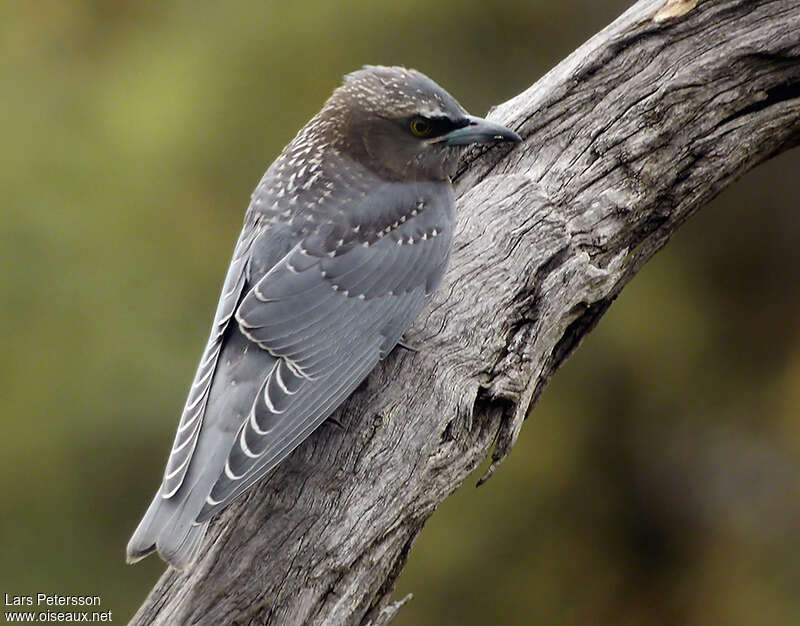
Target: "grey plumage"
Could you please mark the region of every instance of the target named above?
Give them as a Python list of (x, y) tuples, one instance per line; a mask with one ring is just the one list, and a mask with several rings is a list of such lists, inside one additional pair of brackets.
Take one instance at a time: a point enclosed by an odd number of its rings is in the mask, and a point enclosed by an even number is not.
[(128, 545), (128, 561), (135, 561), (155, 550), (174, 567), (187, 568), (197, 555), (209, 518), (279, 463), (346, 399), (381, 359), (393, 349), (442, 278), (448, 260), (456, 217), (450, 181), (461, 145), (497, 140), (520, 141), (514, 132), (470, 115), (448, 94), (420, 72), (400, 68), (368, 67), (351, 74), (270, 167), (254, 191), (226, 278), (208, 342), (182, 414), (161, 487)]

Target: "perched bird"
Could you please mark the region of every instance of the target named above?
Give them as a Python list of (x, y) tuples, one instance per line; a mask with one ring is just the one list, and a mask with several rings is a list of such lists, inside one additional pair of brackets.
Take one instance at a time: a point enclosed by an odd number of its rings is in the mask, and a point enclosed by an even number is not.
[(154, 551), (176, 568), (184, 569), (193, 563), (210, 518), (282, 461), (348, 397), (381, 359), (393, 349), (439, 283), (447, 265), (455, 223), (454, 197), (451, 185), (459, 148), (468, 144), (520, 140), (518, 135), (505, 127), (467, 114), (455, 99), (425, 75), (402, 67), (367, 67), (346, 76), (343, 83), (270, 166), (253, 193), (225, 280), (208, 341), (187, 399), (160, 488), (127, 546), (127, 561), (134, 562)]

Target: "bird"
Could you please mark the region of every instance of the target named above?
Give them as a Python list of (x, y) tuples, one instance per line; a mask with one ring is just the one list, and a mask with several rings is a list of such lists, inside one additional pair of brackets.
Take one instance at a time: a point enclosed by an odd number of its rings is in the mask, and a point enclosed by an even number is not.
[(222, 288), (209, 336), (186, 401), (158, 491), (127, 545), (127, 562), (135, 562), (154, 552), (177, 570), (188, 570), (196, 560), (210, 518), (272, 470), (333, 413), (400, 341), (442, 279), (447, 266), (455, 228), (455, 202), (452, 184), (461, 150), (468, 145), (522, 141), (519, 135), (505, 126), (471, 115), (446, 91), (421, 72), (401, 67), (366, 66), (347, 75), (321, 108), (271, 164), (253, 192)]

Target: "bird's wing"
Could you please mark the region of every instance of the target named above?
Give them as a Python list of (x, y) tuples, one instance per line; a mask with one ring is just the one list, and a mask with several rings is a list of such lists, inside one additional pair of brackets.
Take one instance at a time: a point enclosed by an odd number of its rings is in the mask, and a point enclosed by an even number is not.
[(198, 439), (213, 377), (223, 342), (223, 336), (241, 297), (246, 278), (246, 268), (252, 244), (261, 232), (259, 217), (248, 214), (241, 234), (235, 247), (232, 260), (224, 282), (222, 292), (213, 322), (209, 339), (200, 362), (185, 405), (165, 470), (161, 494), (163, 498), (169, 498), (175, 494), (182, 484)]
[(348, 225), (358, 236), (348, 237), (340, 229), (320, 230), (300, 242), (246, 294), (235, 314), (244, 335), (278, 359), (260, 389), (250, 413), (239, 428), (223, 471), (213, 488), (197, 521), (204, 521), (279, 463), (345, 400), (396, 342), (422, 309), (426, 295), (438, 281), (446, 265), (452, 237), (452, 201), (448, 191), (429, 200), (427, 210), (417, 213), (414, 195), (390, 193), (384, 195), (385, 202), (404, 203), (400, 209), (393, 205), (386, 208), (393, 221), (379, 231), (376, 224)]

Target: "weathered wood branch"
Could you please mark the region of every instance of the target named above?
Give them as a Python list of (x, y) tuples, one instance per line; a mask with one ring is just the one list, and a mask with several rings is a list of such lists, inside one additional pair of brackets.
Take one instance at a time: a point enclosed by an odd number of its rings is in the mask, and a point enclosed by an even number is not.
[(133, 620), (134, 624), (385, 624), (397, 609), (388, 599), (415, 537), (435, 508), (477, 468), (495, 442), (492, 469), (509, 453), (527, 413), (548, 380), (610, 305), (623, 286), (689, 216), (747, 170), (800, 142), (800, 3), (793, 0), (642, 0), (525, 92), (495, 109), (492, 117), (520, 131), (525, 143), (513, 149), (476, 150), (466, 155), (458, 182), (460, 225), (448, 277), (410, 335), (420, 353), (396, 350), (337, 413), (346, 430), (323, 426), (245, 499), (235, 503), (212, 525), (200, 563), (188, 574), (167, 570)]

